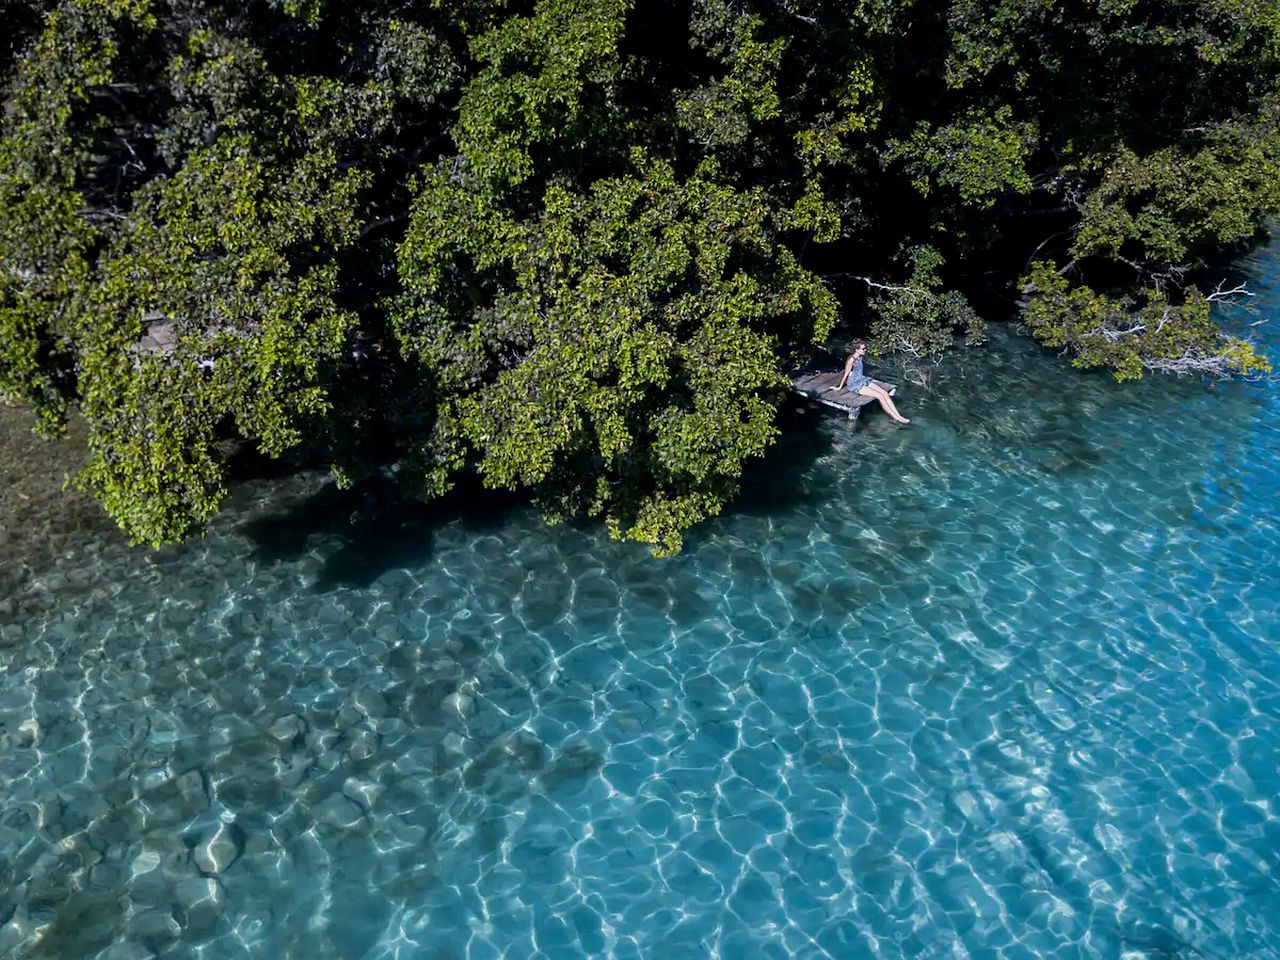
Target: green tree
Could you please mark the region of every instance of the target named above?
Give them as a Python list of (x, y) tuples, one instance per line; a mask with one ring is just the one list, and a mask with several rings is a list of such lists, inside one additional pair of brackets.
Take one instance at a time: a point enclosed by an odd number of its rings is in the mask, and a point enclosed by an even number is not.
[(552, 183), (532, 217), (515, 219), (467, 175), (439, 169), (423, 182), (400, 257), (404, 292), (393, 308), (402, 347), (439, 389), (436, 429), (420, 459), (436, 466), (425, 479), (432, 493), (447, 485), (449, 474), (466, 461), (463, 443), (479, 453), (478, 470), (490, 486), (532, 488), (549, 518), (604, 514), (612, 534), (651, 544), (661, 553), (678, 551), (683, 530), (718, 511), (734, 492), (744, 459), (761, 455), (777, 431), (773, 424), (787, 348), (825, 338), (835, 320), (836, 305), (831, 293), (776, 240), (760, 193), (738, 191), (720, 182), (715, 162), (707, 161), (688, 179), (637, 149), (630, 175), (598, 180), (583, 194)]
[(90, 455), (79, 480), (136, 540), (159, 545), (200, 530), (223, 498), (236, 445), (327, 463), (343, 484), (394, 460), (419, 494), (433, 497), (474, 471), (487, 485), (528, 490), (549, 518), (598, 515), (615, 535), (674, 552), (687, 528), (730, 502), (744, 463), (771, 443), (787, 370), (834, 330), (873, 335), (878, 350), (928, 357), (983, 335), (970, 293), (1021, 295), (1026, 329), (1082, 366), (1107, 368), (1123, 379), (1158, 372), (1251, 376), (1268, 368), (1252, 346), (1215, 325), (1212, 304), (1229, 296), (1212, 266), (1253, 239), (1280, 207), (1280, 12), (1253, 0), (866, 0), (703, 0), (642, 6), (625, 0), (479, 0), (411, 5), (394, 0), (161, 3), (157, 0), (3, 0), (4, 110), (0, 133), (0, 391), (31, 403), (43, 433), (55, 437), (73, 411), (86, 420)]

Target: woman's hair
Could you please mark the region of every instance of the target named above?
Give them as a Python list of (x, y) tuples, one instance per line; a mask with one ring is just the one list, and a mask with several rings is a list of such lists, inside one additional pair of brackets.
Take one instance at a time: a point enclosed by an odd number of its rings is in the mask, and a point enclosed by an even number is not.
[(849, 349), (851, 353), (856, 352), (859, 347), (867, 348), (868, 344), (866, 340), (861, 338), (853, 338), (849, 344)]

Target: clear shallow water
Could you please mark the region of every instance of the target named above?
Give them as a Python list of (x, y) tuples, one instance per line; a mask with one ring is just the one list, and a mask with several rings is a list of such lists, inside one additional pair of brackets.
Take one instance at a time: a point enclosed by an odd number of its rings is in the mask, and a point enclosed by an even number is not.
[[(546, 529), (532, 513), (485, 502), (412, 517), (334, 496), (320, 477), (246, 484), (209, 539), (159, 555), (130, 549), (87, 505), (57, 491), (72, 454), (28, 440), (20, 414), (0, 409), (0, 784), (0, 957), (221, 958), (743, 957), (1268, 958), (1280, 949), (1280, 554), (1278, 393), (1275, 385), (1113, 384), (1068, 370), (1025, 341), (999, 331), (989, 347), (939, 369), (930, 394), (904, 389), (909, 431), (869, 414), (858, 428), (814, 410), (793, 410), (777, 453), (751, 475), (739, 509), (696, 533), (682, 557), (660, 562), (591, 530)], [(1263, 317), (1280, 311), (1280, 248), (1250, 259)]]

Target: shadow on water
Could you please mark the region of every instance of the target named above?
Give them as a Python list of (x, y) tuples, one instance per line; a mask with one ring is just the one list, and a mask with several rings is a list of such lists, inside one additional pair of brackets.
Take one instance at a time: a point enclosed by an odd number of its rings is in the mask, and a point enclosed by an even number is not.
[(250, 522), (244, 529), (256, 545), (252, 556), (258, 561), (273, 564), (297, 559), (313, 547), (313, 540), (339, 540), (341, 545), (324, 560), (314, 587), (318, 593), (341, 587), (367, 588), (387, 571), (419, 564), (429, 558), (435, 534), (444, 525), (459, 521), (470, 533), (502, 528), (517, 505), (514, 498), (469, 486), (460, 488), (428, 504), (406, 495), (392, 479), (374, 479), (346, 491), (329, 484), (279, 513)]
[(840, 414), (790, 398), (779, 411), (777, 424), (780, 434), (763, 457), (745, 464), (739, 494), (729, 508), (732, 512), (750, 515), (770, 515), (806, 505), (817, 505), (825, 500), (825, 493), (809, 478), (814, 464), (830, 450), (831, 438), (822, 431), (823, 419), (828, 416), (839, 418)]
[(1136, 948), (1142, 957), (1163, 960), (1190, 960), (1209, 956), (1174, 930), (1172, 926), (1164, 923), (1138, 920), (1117, 925), (1116, 936), (1123, 948)]
[(1102, 451), (1090, 444), (1079, 442), (1072, 437), (1048, 438), (1042, 445), (1047, 449), (1036, 465), (1040, 470), (1047, 474), (1067, 477), (1087, 475), (1102, 465), (1105, 459)]

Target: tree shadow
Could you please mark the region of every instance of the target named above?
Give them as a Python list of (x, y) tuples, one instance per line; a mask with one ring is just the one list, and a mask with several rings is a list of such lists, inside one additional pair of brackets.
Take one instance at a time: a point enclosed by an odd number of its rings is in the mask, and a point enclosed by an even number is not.
[(343, 491), (331, 484), (274, 515), (252, 520), (244, 530), (255, 543), (253, 558), (261, 563), (274, 564), (298, 559), (312, 549), (313, 539), (342, 541), (340, 546), (325, 558), (313, 589), (323, 593), (339, 587), (367, 588), (388, 571), (420, 564), (430, 557), (436, 532), (447, 523), (460, 522), (470, 531), (481, 532), (502, 526), (519, 503), (510, 495), (486, 491), (477, 484), (465, 484), (429, 503), (408, 496), (392, 478), (375, 478)]
[[(331, 483), (269, 515), (248, 521), (242, 529), (253, 543), (252, 556), (256, 562), (272, 565), (297, 560), (324, 542), (340, 541), (338, 548), (326, 553), (313, 589), (325, 593), (338, 587), (366, 589), (388, 571), (419, 565), (430, 558), (436, 532), (447, 524), (460, 522), (467, 531), (478, 533), (502, 528), (514, 512), (529, 505), (518, 494), (485, 490), (476, 480), (466, 481), (441, 498), (426, 503), (406, 494), (393, 477), (377, 476), (344, 491)], [(831, 449), (831, 437), (823, 425), (827, 416), (840, 416), (821, 407), (790, 397), (778, 413), (779, 436), (763, 457), (745, 463), (738, 494), (726, 508), (726, 514), (772, 516), (826, 501), (821, 477), (814, 478), (814, 464)], [(258, 478), (286, 477), (297, 465), (282, 465), (247, 456), (237, 465), (242, 474)], [(598, 519), (576, 518), (566, 525), (586, 535), (599, 529)], [(690, 531), (690, 545), (697, 540), (699, 529)]]
[[(827, 417), (841, 418), (841, 414), (796, 398), (789, 398), (779, 411), (777, 424), (780, 432), (775, 442), (762, 457), (744, 463), (739, 493), (725, 511), (756, 516), (768, 516), (800, 506), (815, 505), (827, 499), (821, 488), (821, 481), (813, 476), (813, 465), (831, 449), (831, 436), (821, 429)], [(857, 426), (849, 423), (850, 430)]]

